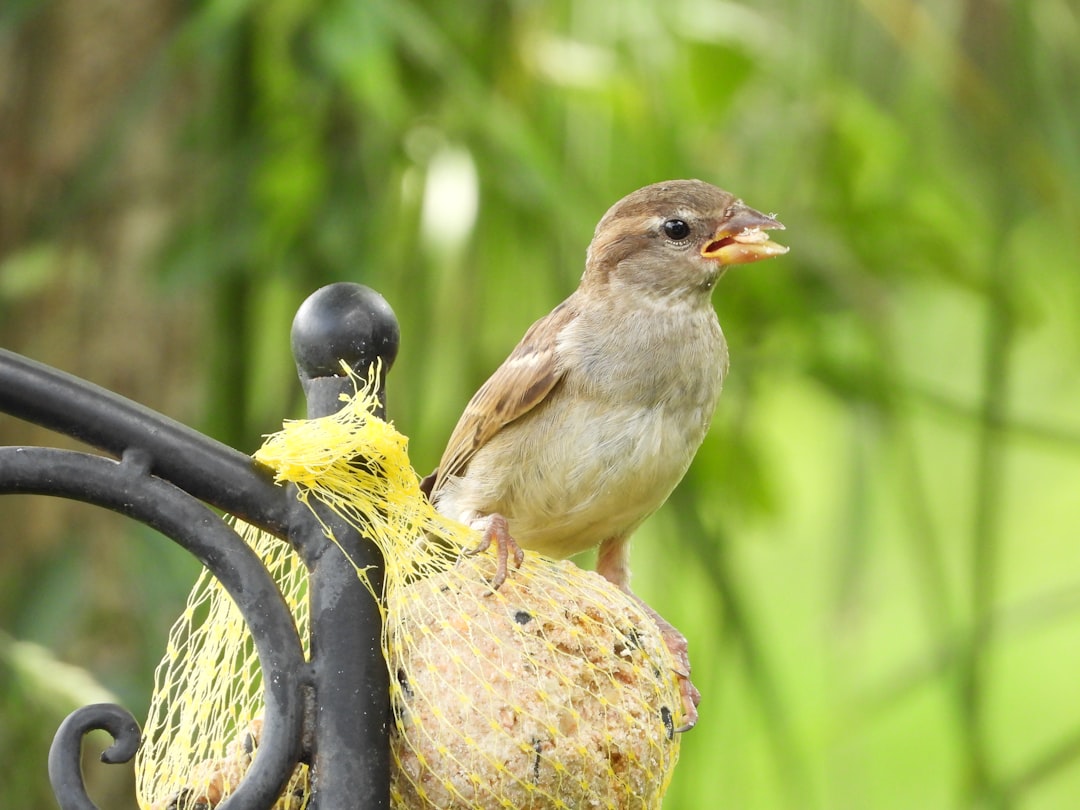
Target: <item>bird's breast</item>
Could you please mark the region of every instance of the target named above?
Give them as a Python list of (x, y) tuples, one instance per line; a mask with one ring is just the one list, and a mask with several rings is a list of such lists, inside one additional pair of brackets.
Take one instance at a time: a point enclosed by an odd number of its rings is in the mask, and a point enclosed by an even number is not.
[(507, 426), (475, 454), (463, 479), (448, 483), (445, 504), (460, 515), (498, 512), (509, 519), (511, 533), (522, 547), (561, 558), (587, 549), (610, 537), (625, 536), (662, 505), (687, 470), (708, 429), (727, 366), (726, 345), (711, 307), (699, 317), (666, 324), (625, 323), (621, 340), (579, 318), (560, 337), (558, 352), (565, 371), (556, 389), (531, 412)]

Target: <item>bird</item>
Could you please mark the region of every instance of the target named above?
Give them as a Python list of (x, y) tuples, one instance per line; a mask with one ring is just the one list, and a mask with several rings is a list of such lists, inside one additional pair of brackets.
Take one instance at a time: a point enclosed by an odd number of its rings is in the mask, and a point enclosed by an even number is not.
[(507, 577), (510, 557), (520, 567), (524, 548), (558, 559), (598, 546), (596, 571), (635, 599), (655, 619), (676, 663), (684, 712), (680, 733), (697, 724), (700, 694), (691, 681), (687, 639), (630, 590), (629, 541), (634, 531), (665, 502), (686, 472), (707, 433), (729, 365), (728, 347), (712, 302), (713, 287), (729, 266), (754, 262), (787, 253), (788, 248), (772, 241), (766, 231), (785, 228), (777, 219), (747, 206), (732, 194), (701, 180), (672, 180), (642, 187), (616, 202), (599, 221), (586, 253), (585, 268), (577, 289), (547, 315), (539, 319), (470, 400), (449, 439), (437, 468), (423, 483), (436, 511), (481, 531), (482, 541), (468, 553), (478, 553), (496, 544), (498, 563), (491, 585), (497, 589)]

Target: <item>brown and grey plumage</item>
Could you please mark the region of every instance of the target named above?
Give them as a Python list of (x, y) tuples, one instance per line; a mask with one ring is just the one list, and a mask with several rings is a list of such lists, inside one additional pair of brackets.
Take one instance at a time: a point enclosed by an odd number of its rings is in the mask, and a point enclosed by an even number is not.
[[(708, 429), (728, 365), (727, 346), (711, 302), (712, 288), (727, 266), (783, 254), (787, 249), (769, 240), (764, 230), (784, 227), (775, 219), (749, 208), (731, 194), (698, 180), (679, 180), (643, 187), (616, 203), (597, 224), (579, 288), (549, 314), (532, 325), (516, 348), (472, 398), (451, 436), (432, 483), (431, 497), (439, 512), (484, 529), (486, 542), (499, 542), (500, 564), (496, 586), (506, 574), (507, 549), (514, 545), (563, 558), (599, 544), (598, 571), (629, 593), (628, 540), (633, 530), (662, 505), (687, 470)], [(685, 729), (696, 721), (697, 694), (690, 683), (685, 639), (652, 611), (684, 670)]]

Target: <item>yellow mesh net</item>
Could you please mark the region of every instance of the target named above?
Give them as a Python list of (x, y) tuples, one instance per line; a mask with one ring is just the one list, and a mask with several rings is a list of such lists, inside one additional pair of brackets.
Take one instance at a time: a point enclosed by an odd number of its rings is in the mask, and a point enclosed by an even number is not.
[[(496, 566), (493, 553), (464, 557), (461, 552), (477, 543), (475, 532), (436, 513), (419, 490), (418, 478), (407, 458), (407, 439), (373, 414), (371, 375), (336, 415), (288, 422), (255, 455), (284, 482), (296, 483), (302, 501), (319, 500), (376, 541), (386, 560), (384, 593), (378, 594), (384, 617), (383, 650), (389, 671), (393, 712), (391, 794), (393, 808), (659, 808), (678, 756), (681, 703), (672, 660), (653, 620), (630, 598), (595, 573), (529, 553), (496, 592), (489, 586)], [(136, 767), (139, 801), (144, 810), (209, 810), (233, 792), (257, 753), (263, 708), (259, 664), (240, 611), (213, 577), (204, 571), (170, 633), (166, 651), (155, 675), (155, 690)], [(292, 610), (302, 638), (307, 634), (307, 573), (297, 554), (284, 542), (237, 521), (235, 529), (263, 560)], [(276, 809), (301, 810), (310, 798), (306, 767), (300, 764)], [(371, 588), (364, 570), (356, 573)]]

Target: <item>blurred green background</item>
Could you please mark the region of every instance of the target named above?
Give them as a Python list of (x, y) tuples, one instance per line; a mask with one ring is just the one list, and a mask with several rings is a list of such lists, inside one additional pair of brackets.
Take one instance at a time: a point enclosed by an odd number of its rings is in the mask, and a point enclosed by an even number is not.
[[(0, 11), (0, 344), (133, 397), (248, 452), (301, 406), (287, 345), (292, 313), (307, 294), (332, 280), (358, 280), (381, 290), (401, 318), (402, 352), (390, 379), (390, 411), (423, 474), (433, 466), (465, 401), (531, 323), (574, 289), (594, 224), (612, 202), (640, 185), (669, 178), (698, 176), (783, 219), (788, 257), (728, 273), (714, 298), (732, 349), (732, 371), (711, 433), (682, 487), (635, 538), (635, 589), (688, 636), (702, 702), (700, 727), (687, 735), (665, 809), (1080, 808), (1080, 417), (1080, 10), (1074, 0), (761, 0), (578, 0), (448, 3), (431, 0), (5, 0)], [(192, 561), (157, 535), (97, 510), (37, 497), (0, 500), (0, 794), (6, 807), (50, 808), (44, 758), (54, 727), (70, 709), (110, 694), (144, 715), (154, 666), (196, 571)], [(102, 806), (130, 806), (127, 769), (97, 766), (87, 771)], [(33, 427), (0, 416), (2, 443), (57, 443)]]

